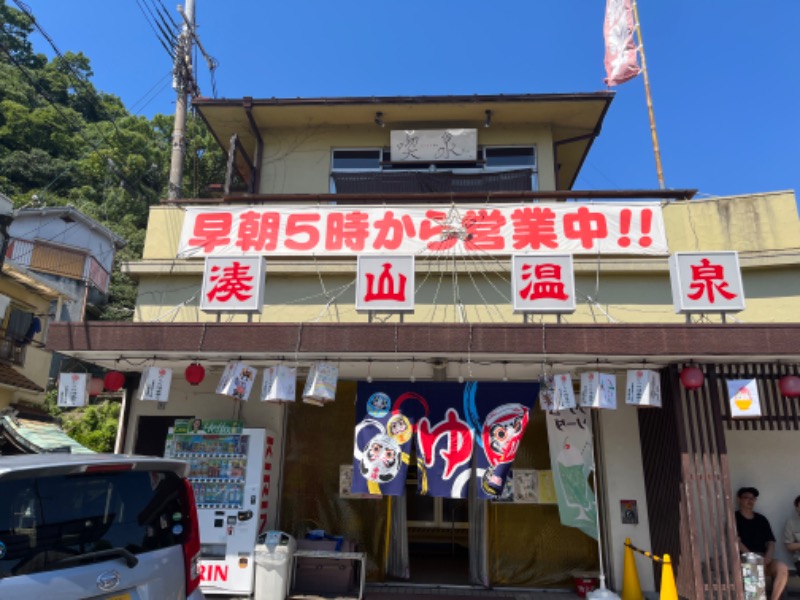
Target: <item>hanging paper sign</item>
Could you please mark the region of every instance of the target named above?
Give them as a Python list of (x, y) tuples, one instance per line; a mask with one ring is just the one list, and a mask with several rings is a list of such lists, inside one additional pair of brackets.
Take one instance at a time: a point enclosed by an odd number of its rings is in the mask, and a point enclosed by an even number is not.
[(265, 369), (264, 372), (260, 399), (263, 402), (294, 402), (296, 393), (296, 380), (297, 376), (296, 369), (282, 365), (276, 365)]
[(550, 375), (545, 375), (540, 379), (539, 404), (540, 409), (544, 411), (550, 411), (555, 410), (556, 403), (555, 394), (556, 394), (554, 376)]
[(730, 404), (731, 416), (735, 418), (740, 417), (758, 417), (762, 416), (759, 391), (756, 379), (747, 379), (743, 380), (726, 380)]
[(552, 473), (559, 509), (560, 522), (566, 526), (577, 528), (594, 539), (598, 539), (596, 498), (590, 483), (590, 476), (594, 470), (594, 464), (591, 419), (590, 411), (580, 408), (574, 410), (547, 413), (547, 427)]
[(59, 377), (59, 386), (57, 404), (60, 407), (74, 407), (85, 406), (88, 402), (88, 373), (61, 373)]
[(612, 409), (617, 409), (616, 388), (616, 376), (595, 371), (581, 374), (580, 406), (591, 408)]
[(478, 479), (478, 497), (496, 499), (500, 498), (529, 419), (529, 413), (538, 395), (538, 383), (472, 382), (465, 384), (450, 382), (387, 382), (373, 383), (359, 382), (356, 409), (353, 492), (389, 495), (403, 495), (405, 487), (406, 463), (410, 455), (412, 434), (415, 438), (418, 461), (418, 493), (438, 497), (466, 498), (472, 473), (471, 464), (475, 453), (475, 475)]
[(228, 362), (216, 389), (216, 394), (226, 395), (238, 400), (247, 401), (255, 381), (257, 370), (242, 362), (236, 361)]
[(639, 406), (660, 407), (662, 406), (660, 379), (658, 372), (652, 370), (638, 369), (638, 370), (627, 370), (626, 395), (626, 404)]
[(145, 401), (151, 401), (168, 402), (172, 376), (172, 369), (162, 367), (152, 366), (144, 368), (142, 378), (142, 384), (140, 388), (140, 400)]
[(560, 410), (571, 409), (577, 406), (571, 375), (566, 373), (554, 375), (555, 393), (555, 409)]
[(316, 362), (311, 365), (307, 379), (304, 387), (303, 396), (303, 402), (320, 406), (325, 403), (334, 401), (338, 378), (338, 367), (332, 363), (322, 362)]

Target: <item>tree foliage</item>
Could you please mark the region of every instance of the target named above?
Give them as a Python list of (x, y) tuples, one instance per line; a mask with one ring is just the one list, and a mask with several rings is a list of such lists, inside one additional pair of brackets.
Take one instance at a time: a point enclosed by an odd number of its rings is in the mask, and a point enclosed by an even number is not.
[[(57, 53), (52, 59), (35, 51), (30, 39), (35, 27), (29, 16), (0, 0), (0, 191), (13, 200), (18, 207), (30, 204), (34, 196), (49, 206), (71, 205), (104, 225), (128, 242), (128, 246), (118, 253), (113, 271), (108, 304), (99, 318), (106, 320), (127, 320), (132, 317), (136, 295), (136, 283), (118, 269), (120, 262), (141, 258), (149, 208), (167, 196), (174, 118), (169, 115), (157, 115), (151, 119), (130, 114), (118, 97), (98, 91), (91, 82), (93, 74), (89, 58), (78, 52)], [(209, 184), (223, 181), (226, 158), (200, 119), (190, 118), (186, 130), (187, 148), (183, 168), (183, 196), (202, 197), (210, 195)]]

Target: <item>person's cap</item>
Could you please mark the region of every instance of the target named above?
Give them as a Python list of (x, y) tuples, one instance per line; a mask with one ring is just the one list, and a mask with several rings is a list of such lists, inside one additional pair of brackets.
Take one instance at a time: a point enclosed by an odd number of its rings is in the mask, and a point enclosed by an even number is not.
[(753, 495), (756, 499), (759, 495), (759, 490), (753, 487), (743, 487), (739, 489), (737, 493), (737, 497), (741, 497), (743, 495), (748, 493)]

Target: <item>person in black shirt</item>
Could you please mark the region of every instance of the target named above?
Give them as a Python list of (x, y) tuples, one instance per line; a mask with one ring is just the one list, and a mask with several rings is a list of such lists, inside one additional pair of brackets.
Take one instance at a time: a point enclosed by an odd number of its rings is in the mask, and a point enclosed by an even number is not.
[(765, 573), (773, 578), (771, 600), (778, 600), (782, 595), (786, 587), (788, 579), (788, 567), (780, 561), (774, 558), (775, 544), (775, 538), (768, 520), (761, 514), (753, 510), (759, 491), (753, 487), (743, 487), (738, 490), (737, 494), (739, 509), (735, 514), (736, 520), (738, 549), (741, 553), (752, 552), (759, 554), (764, 558)]

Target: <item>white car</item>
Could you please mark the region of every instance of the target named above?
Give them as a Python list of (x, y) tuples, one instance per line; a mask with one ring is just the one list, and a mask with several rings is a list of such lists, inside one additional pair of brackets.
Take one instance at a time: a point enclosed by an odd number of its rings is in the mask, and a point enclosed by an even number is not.
[(126, 455), (49, 453), (0, 457), (0, 598), (124, 600), (198, 600), (203, 598), (198, 567), (200, 544), (198, 520), (192, 488), (186, 477), (189, 465), (178, 460)]

